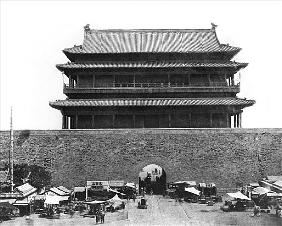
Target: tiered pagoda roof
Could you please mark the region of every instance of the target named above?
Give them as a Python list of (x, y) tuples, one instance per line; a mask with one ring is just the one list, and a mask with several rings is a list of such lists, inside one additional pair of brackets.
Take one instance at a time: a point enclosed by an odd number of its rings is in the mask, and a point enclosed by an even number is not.
[[(237, 126), (242, 108), (253, 105), (256, 101), (239, 98), (235, 95), (239, 92), (239, 83), (234, 82), (234, 76), (240, 69), (244, 68), (249, 64), (232, 61), (232, 58), (242, 49), (225, 44), (220, 44), (216, 34), (216, 26), (212, 24), (212, 29), (139, 29), (122, 30), (114, 29), (102, 30), (90, 29), (88, 24), (84, 28), (84, 39), (82, 45), (62, 50), (71, 62), (55, 65), (59, 70), (65, 73), (69, 80), (69, 85), (64, 85), (64, 92), (69, 98), (50, 102), (51, 107), (61, 110), (64, 118), (64, 126), (70, 117), (72, 124), (80, 122), (77, 117), (81, 116), (81, 121), (86, 120), (83, 115), (88, 114), (93, 115), (98, 114), (94, 109), (103, 110), (103, 114), (114, 114), (115, 110), (126, 109), (133, 114), (138, 111), (151, 111), (156, 114), (156, 109), (162, 109), (163, 114), (172, 114), (177, 111), (194, 111), (197, 115), (199, 110), (213, 113), (220, 112), (225, 112), (226, 116), (222, 118), (223, 125), (227, 126), (231, 124), (225, 120), (235, 114)], [(154, 89), (149, 85), (162, 84)], [(150, 84), (147, 86), (141, 86), (146, 83)], [(180, 86), (183, 92), (179, 92)]]
[(209, 29), (159, 29), (121, 30), (101, 30), (89, 29), (89, 26), (85, 26), (85, 33), (83, 45), (73, 47), (64, 49), (64, 53), (86, 53), (90, 54), (113, 53), (171, 53), (175, 52), (179, 53), (200, 52), (198, 53), (207, 52), (231, 52), (238, 53), (241, 49), (237, 47), (233, 47), (225, 44), (220, 44), (216, 35), (215, 28)]

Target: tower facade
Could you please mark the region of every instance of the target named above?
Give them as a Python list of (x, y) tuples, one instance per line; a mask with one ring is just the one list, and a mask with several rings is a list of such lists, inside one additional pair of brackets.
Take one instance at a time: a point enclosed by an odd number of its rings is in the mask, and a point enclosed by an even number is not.
[(84, 40), (82, 45), (62, 50), (71, 62), (55, 65), (67, 77), (68, 83), (64, 85), (64, 93), (68, 99), (49, 102), (50, 106), (61, 111), (62, 115), (62, 129), (127, 128), (220, 128), (241, 127), (241, 115), (244, 108), (255, 104), (254, 100), (241, 99), (236, 96), (240, 91), (239, 71), (247, 66), (247, 63), (241, 63), (230, 60), (242, 49), (219, 43), (214, 25), (211, 29), (132, 30), (93, 30), (88, 25), (84, 27)]

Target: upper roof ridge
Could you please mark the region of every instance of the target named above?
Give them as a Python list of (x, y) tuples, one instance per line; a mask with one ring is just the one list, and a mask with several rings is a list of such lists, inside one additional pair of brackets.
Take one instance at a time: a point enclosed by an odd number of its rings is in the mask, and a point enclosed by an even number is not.
[(160, 29), (161, 28), (154, 29), (154, 28), (136, 29), (92, 29), (90, 28), (90, 24), (88, 24), (85, 26), (84, 27), (85, 32), (95, 33), (96, 32), (185, 32), (213, 32), (217, 29), (216, 28), (218, 25), (211, 23), (211, 28), (208, 29), (206, 28), (186, 29), (188, 28), (180, 29), (182, 28), (174, 29), (166, 28)]

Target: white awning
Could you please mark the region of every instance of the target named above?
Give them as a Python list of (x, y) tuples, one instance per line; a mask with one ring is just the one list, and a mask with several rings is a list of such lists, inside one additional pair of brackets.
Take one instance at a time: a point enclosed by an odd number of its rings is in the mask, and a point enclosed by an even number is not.
[(245, 200), (251, 200), (251, 199), (243, 194), (239, 191), (235, 193), (228, 193), (226, 194), (233, 198)]
[(258, 193), (260, 195), (266, 194), (266, 193), (270, 192), (270, 190), (263, 187), (257, 187), (253, 189), (253, 192)]
[(106, 202), (107, 201), (102, 201), (94, 200), (96, 201), (84, 202), (89, 205), (102, 204)]
[(282, 197), (282, 193), (270, 192), (266, 194), (268, 195), (266, 196), (271, 197)]
[(136, 188), (134, 183), (126, 183), (125, 186), (127, 187)]
[(116, 190), (109, 188), (108, 187), (108, 191), (113, 192), (117, 194), (125, 195), (127, 195)]
[(179, 181), (172, 183), (175, 184), (187, 184), (191, 186), (196, 186), (196, 182), (194, 181)]
[(0, 203), (8, 202), (8, 203), (12, 204), (17, 200), (15, 199), (0, 199)]
[(59, 204), (60, 201), (67, 201), (69, 198), (69, 196), (64, 196), (50, 195), (46, 195), (46, 198), (44, 203), (47, 204)]
[(200, 195), (200, 191), (196, 189), (193, 187), (187, 187), (189, 188), (185, 188), (185, 192), (186, 191), (190, 193), (194, 194), (198, 196)]

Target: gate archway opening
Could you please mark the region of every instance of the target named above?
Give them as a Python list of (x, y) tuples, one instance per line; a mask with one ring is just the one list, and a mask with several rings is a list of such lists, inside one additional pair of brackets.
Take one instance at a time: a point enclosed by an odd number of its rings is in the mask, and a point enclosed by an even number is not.
[(146, 194), (154, 194), (159, 195), (164, 194), (164, 193), (166, 189), (166, 173), (163, 168), (155, 164), (151, 164), (146, 166), (139, 172), (139, 190), (142, 194), (142, 192), (146, 192)]

